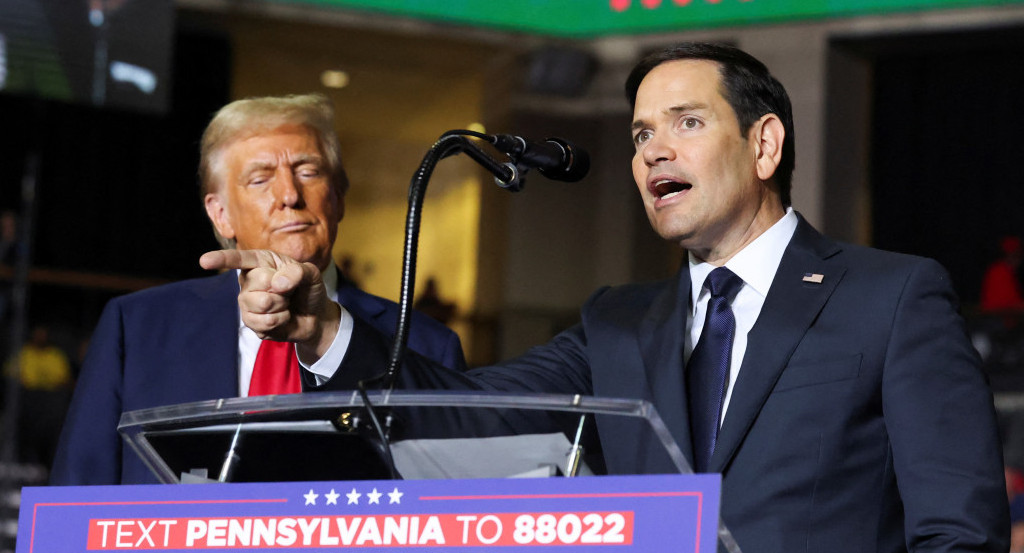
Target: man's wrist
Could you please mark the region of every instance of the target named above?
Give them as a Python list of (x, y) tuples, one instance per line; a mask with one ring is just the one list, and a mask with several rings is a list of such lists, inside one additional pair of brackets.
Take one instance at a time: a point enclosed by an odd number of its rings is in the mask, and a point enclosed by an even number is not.
[(328, 301), (322, 316), (317, 319), (317, 330), (309, 340), (296, 344), (296, 350), (299, 360), (306, 365), (311, 365), (321, 358), (327, 351), (333, 342), (339, 330), (341, 318), (341, 306), (332, 301)]

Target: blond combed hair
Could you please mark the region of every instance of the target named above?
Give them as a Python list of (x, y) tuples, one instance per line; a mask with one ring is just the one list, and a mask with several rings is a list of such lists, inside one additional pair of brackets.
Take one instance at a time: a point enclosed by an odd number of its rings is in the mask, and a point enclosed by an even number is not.
[(235, 141), (243, 139), (287, 125), (302, 125), (311, 129), (316, 136), (333, 186), (343, 195), (347, 191), (348, 181), (342, 164), (339, 140), (334, 128), (334, 110), (329, 98), (320, 94), (305, 94), (274, 97), (257, 97), (238, 100), (226, 105), (216, 113), (202, 135), (200, 149), (199, 176), (202, 196), (219, 189), (219, 167), (220, 155), (226, 146)]

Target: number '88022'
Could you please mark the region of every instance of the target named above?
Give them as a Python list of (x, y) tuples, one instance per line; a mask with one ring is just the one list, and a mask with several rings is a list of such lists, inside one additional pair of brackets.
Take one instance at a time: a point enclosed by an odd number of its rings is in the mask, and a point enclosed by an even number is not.
[(525, 545), (530, 544), (620, 544), (626, 541), (623, 531), (626, 525), (626, 518), (620, 513), (613, 512), (602, 515), (595, 513), (586, 514), (581, 517), (574, 513), (532, 515), (524, 514), (516, 517), (513, 538), (516, 543)]

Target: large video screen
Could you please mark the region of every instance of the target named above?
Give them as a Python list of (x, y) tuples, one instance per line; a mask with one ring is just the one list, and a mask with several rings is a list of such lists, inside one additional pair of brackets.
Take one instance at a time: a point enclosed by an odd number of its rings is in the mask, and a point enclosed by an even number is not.
[(170, 71), (174, 17), (172, 0), (2, 0), (0, 4), (0, 92), (107, 107), (153, 112), (166, 111), (170, 96)]

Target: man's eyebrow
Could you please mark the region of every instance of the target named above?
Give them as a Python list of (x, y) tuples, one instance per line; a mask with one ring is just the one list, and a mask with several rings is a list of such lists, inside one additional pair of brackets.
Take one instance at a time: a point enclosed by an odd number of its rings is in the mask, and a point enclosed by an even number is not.
[[(276, 161), (258, 159), (249, 161), (244, 165), (240, 175), (244, 178), (258, 171), (273, 170), (277, 165)], [(322, 165), (324, 162), (322, 156), (315, 154), (302, 154), (293, 158), (289, 167), (296, 167), (306, 164), (313, 164)]]
[(296, 156), (292, 161), (292, 167), (310, 163), (317, 164), (323, 164), (323, 157), (319, 155), (315, 154), (301, 154)]
[(248, 162), (244, 165), (240, 174), (246, 176), (258, 171), (272, 169), (276, 165), (272, 162), (264, 160), (253, 160)]
[[(675, 105), (665, 109), (661, 113), (674, 115), (686, 112), (707, 109), (710, 105), (700, 102), (692, 102)], [(641, 118), (633, 122), (631, 126), (632, 132), (649, 124)]]

